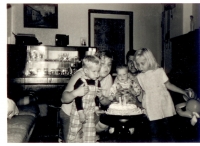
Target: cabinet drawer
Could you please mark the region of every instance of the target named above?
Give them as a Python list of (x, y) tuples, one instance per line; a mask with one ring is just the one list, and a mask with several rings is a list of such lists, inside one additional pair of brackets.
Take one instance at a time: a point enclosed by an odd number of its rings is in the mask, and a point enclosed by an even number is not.
[(69, 82), (69, 78), (48, 78), (48, 83), (68, 83)]
[(24, 81), (25, 79), (25, 83), (47, 83), (47, 78), (25, 78)]

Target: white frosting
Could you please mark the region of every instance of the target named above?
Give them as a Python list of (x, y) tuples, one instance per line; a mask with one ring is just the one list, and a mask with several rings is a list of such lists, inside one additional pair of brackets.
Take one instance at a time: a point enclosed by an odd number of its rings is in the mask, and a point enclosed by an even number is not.
[(137, 115), (142, 114), (142, 112), (140, 108), (139, 108), (134, 104), (129, 104), (123, 105), (119, 103), (115, 103), (117, 102), (111, 104), (106, 112), (106, 114), (113, 115)]

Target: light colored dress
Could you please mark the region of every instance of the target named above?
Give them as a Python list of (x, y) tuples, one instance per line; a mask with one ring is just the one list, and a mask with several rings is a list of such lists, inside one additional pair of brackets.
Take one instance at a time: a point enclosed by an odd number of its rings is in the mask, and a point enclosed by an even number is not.
[(144, 73), (141, 73), (137, 75), (137, 77), (138, 81), (142, 88), (145, 92), (143, 96), (142, 103), (142, 105), (146, 110), (147, 115), (150, 121), (166, 118), (164, 117), (170, 117), (176, 114), (173, 102), (171, 97), (164, 83), (168, 81), (168, 78), (166, 74), (163, 69), (164, 68), (159, 68), (155, 70), (150, 70)]

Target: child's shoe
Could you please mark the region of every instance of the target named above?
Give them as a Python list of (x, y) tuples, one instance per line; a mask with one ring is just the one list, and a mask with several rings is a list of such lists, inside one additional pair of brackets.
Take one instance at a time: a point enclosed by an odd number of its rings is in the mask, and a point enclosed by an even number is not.
[(110, 127), (109, 132), (110, 134), (114, 133), (114, 128), (112, 127)]
[(100, 137), (97, 133), (95, 137), (96, 142), (99, 142), (100, 138)]
[(133, 134), (135, 129), (133, 128), (129, 128), (130, 134)]

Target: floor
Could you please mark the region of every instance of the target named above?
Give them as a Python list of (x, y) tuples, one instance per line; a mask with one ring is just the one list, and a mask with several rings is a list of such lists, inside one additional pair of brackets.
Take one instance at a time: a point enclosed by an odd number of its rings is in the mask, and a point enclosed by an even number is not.
[[(111, 134), (110, 135), (109, 131), (105, 131), (100, 134), (99, 135), (100, 139), (97, 141), (100, 143), (116, 143), (120, 142), (127, 143), (149, 143), (151, 142), (150, 137), (150, 131), (148, 128), (148, 124), (144, 122), (143, 127), (142, 125), (140, 129), (135, 129), (134, 133), (131, 135), (125, 130), (121, 129), (120, 132), (115, 132)], [(178, 116), (174, 116), (173, 120), (171, 122), (172, 133), (171, 133), (174, 140), (174, 143), (178, 142), (185, 143), (183, 142), (199, 143), (200, 141), (200, 120), (195, 126), (191, 126), (190, 121), (191, 120)], [(31, 137), (29, 142), (32, 143), (58, 143), (59, 141), (59, 131), (55, 122), (50, 119), (44, 117), (39, 119)], [(170, 141), (164, 140), (163, 141), (159, 141), (164, 143)]]
[(58, 143), (59, 133), (58, 135), (59, 131), (55, 122), (55, 121), (52, 120), (47, 117), (42, 117), (38, 119), (34, 130), (33, 131), (32, 136), (30, 138), (29, 142), (32, 143)]
[[(162, 140), (158, 141), (161, 143), (171, 142), (172, 143), (189, 143), (187, 142), (194, 143), (199, 143), (200, 141), (200, 118), (199, 120), (196, 124), (195, 126), (192, 126), (190, 122), (190, 119), (181, 117), (177, 115), (172, 118), (171, 119), (170, 123), (171, 133), (171, 139), (172, 137), (173, 141), (168, 141), (168, 139), (164, 139), (167, 137), (162, 132), (159, 134), (163, 135), (163, 136)], [(127, 133), (115, 134), (116, 133), (110, 134), (109, 131), (100, 134), (100, 138), (99, 142), (105, 143), (114, 142), (126, 142), (131, 143), (129, 142), (136, 143), (148, 143), (152, 142), (151, 140), (151, 136), (150, 131), (147, 124), (149, 123), (145, 123), (140, 129), (135, 131), (133, 135), (125, 134)]]

